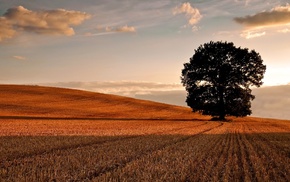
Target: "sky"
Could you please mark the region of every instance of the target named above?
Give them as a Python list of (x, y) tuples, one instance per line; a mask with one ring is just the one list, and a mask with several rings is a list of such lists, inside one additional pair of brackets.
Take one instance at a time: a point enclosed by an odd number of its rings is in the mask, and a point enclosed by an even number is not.
[(264, 80), (264, 87), (283, 85), (287, 87), (290, 82), (290, 62), (289, 58), (290, 44), (290, 7), (289, 0), (193, 0), (189, 1), (169, 0), (149, 0), (145, 1), (137, 0), (61, 0), (31, 0), (27, 1), (19, 0), (0, 0), (0, 84), (35, 84), (76, 88), (115, 94), (131, 96), (143, 95), (164, 92), (176, 93), (183, 89), (180, 83), (181, 70), (184, 63), (188, 62), (197, 47), (210, 41), (224, 41), (233, 42), (238, 47), (253, 49), (260, 54), (267, 68)]

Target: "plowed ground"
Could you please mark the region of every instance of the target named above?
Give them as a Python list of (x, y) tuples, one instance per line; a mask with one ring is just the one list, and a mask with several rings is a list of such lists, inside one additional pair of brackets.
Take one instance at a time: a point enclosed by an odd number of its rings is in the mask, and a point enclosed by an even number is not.
[[(245, 117), (247, 118), (230, 118), (230, 122), (217, 122), (209, 121), (209, 118), (191, 112), (186, 108), (124, 98), (113, 96), (99, 95), (94, 93), (54, 88), (21, 86), (0, 86), (1, 99), (0, 114), (0, 181), (290, 181), (290, 121)], [(110, 110), (115, 114), (110, 115)]]

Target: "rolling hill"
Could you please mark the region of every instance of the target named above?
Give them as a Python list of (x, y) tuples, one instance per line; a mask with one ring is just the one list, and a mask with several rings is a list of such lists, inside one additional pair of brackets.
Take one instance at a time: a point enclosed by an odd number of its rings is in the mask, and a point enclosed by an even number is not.
[(150, 101), (142, 100), (119, 96), (85, 91), (69, 89), (37, 86), (13, 85), (0, 85), (0, 116), (13, 117), (58, 117), (81, 118), (102, 118), (113, 119), (115, 118), (132, 119), (192, 119), (197, 118), (201, 119), (208, 118), (191, 112), (192, 111), (188, 108), (159, 103)]

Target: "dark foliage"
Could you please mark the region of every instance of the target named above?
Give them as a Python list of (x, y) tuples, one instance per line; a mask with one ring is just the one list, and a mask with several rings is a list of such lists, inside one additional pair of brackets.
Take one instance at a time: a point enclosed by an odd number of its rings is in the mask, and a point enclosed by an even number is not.
[(184, 64), (181, 80), (188, 93), (186, 101), (188, 106), (190, 106), (194, 112), (199, 112), (205, 115), (210, 115), (214, 117), (219, 117), (219, 119), (224, 120), (226, 116), (232, 116), (243, 117), (251, 114), (251, 101), (255, 98), (251, 93), (250, 86), (261, 86), (263, 82), (261, 81), (264, 75), (266, 68), (260, 55), (254, 50), (250, 51), (246, 48), (235, 47), (233, 43), (223, 42), (220, 41), (216, 42), (211, 42), (210, 42), (200, 46), (195, 50), (195, 54), (190, 58), (190, 62)]

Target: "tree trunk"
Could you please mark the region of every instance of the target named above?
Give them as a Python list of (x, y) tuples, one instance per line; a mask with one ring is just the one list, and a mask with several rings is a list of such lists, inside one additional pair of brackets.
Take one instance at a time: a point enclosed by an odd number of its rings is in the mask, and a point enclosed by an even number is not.
[(224, 121), (225, 119), (225, 115), (220, 115), (219, 118), (220, 121)]
[(223, 86), (219, 86), (218, 88), (219, 100), (219, 120), (225, 120), (225, 114), (226, 116), (225, 112), (225, 108), (224, 97), (224, 90)]

